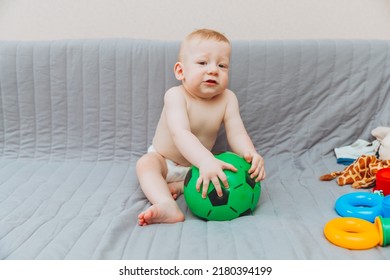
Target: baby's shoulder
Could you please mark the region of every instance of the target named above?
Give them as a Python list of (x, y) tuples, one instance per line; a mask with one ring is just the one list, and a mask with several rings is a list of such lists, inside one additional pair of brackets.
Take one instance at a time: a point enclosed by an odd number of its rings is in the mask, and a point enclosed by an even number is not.
[(228, 102), (237, 102), (237, 97), (235, 93), (229, 89), (226, 89), (225, 92), (224, 96), (227, 103)]
[(182, 89), (181, 90), (180, 86), (176, 86), (178, 87), (173, 87), (167, 90), (164, 96), (164, 106), (168, 106), (174, 108), (178, 106), (183, 106), (186, 102)]
[(177, 99), (183, 98), (184, 95), (183, 88), (182, 86), (174, 86), (167, 90), (164, 96), (166, 98), (179, 98)]
[(236, 95), (232, 90), (228, 89), (226, 89), (225, 92), (225, 96), (228, 98), (235, 98), (236, 96)]

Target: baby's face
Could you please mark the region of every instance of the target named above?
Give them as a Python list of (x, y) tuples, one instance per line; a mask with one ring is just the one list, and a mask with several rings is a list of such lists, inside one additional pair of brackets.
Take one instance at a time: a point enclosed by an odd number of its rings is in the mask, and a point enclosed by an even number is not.
[(189, 93), (195, 97), (197, 97), (209, 99), (223, 92), (227, 88), (228, 82), (228, 74), (231, 48), (229, 44), (225, 42), (221, 42), (213, 40), (201, 40), (197, 39), (191, 41), (186, 44), (182, 53), (182, 59), (183, 77), (182, 79), (183, 85)]

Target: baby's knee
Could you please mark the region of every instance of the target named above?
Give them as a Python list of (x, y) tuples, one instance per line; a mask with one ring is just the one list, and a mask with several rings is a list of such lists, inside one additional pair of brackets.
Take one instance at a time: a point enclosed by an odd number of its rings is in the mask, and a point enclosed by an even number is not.
[(143, 169), (144, 171), (146, 167), (147, 169), (149, 165), (150, 167), (150, 158), (148, 154), (146, 154), (137, 160), (136, 167), (137, 172), (142, 172)]
[(157, 170), (161, 172), (161, 171), (167, 169), (164, 165), (163, 159), (158, 155), (155, 153), (148, 153), (139, 158), (136, 164), (136, 170), (138, 174), (146, 171)]

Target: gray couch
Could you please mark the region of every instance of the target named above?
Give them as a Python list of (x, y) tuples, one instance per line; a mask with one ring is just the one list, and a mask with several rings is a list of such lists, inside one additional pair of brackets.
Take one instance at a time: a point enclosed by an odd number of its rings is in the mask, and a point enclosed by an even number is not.
[[(135, 172), (136, 161), (150, 145), (162, 105), (164, 92), (177, 83), (172, 72), (180, 42), (121, 39), (101, 40), (70, 40), (39, 42), (0, 42), (0, 259), (379, 259), (390, 259), (390, 248), (378, 246), (365, 251), (352, 251), (330, 244), (323, 234), (324, 224), (337, 216), (334, 207), (335, 200), (343, 194), (356, 191), (349, 186), (340, 187), (334, 182), (320, 182), (318, 176), (344, 167), (337, 164), (333, 148), (350, 144), (357, 139), (371, 139), (370, 131), (378, 125), (390, 126), (390, 42), (369, 40), (234, 41), (229, 87), (238, 95), (242, 117), (249, 133), (266, 162), (267, 178), (263, 181), (260, 200), (255, 214), (224, 222), (206, 222), (195, 217), (187, 208), (182, 195), (177, 201), (187, 217), (183, 223), (154, 225), (143, 227), (137, 226), (137, 214), (150, 205), (139, 186)], [(228, 150), (222, 129), (215, 149)]]

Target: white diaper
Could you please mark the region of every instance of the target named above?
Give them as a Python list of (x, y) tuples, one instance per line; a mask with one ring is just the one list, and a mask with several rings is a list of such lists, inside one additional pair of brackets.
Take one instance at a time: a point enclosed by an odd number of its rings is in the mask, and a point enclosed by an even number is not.
[[(187, 173), (190, 168), (191, 167), (187, 167), (179, 165), (171, 160), (165, 159), (166, 160), (167, 168), (167, 175), (166, 180), (169, 184), (170, 182), (183, 181), (185, 178)], [(148, 152), (156, 152), (152, 144), (148, 149)]]

